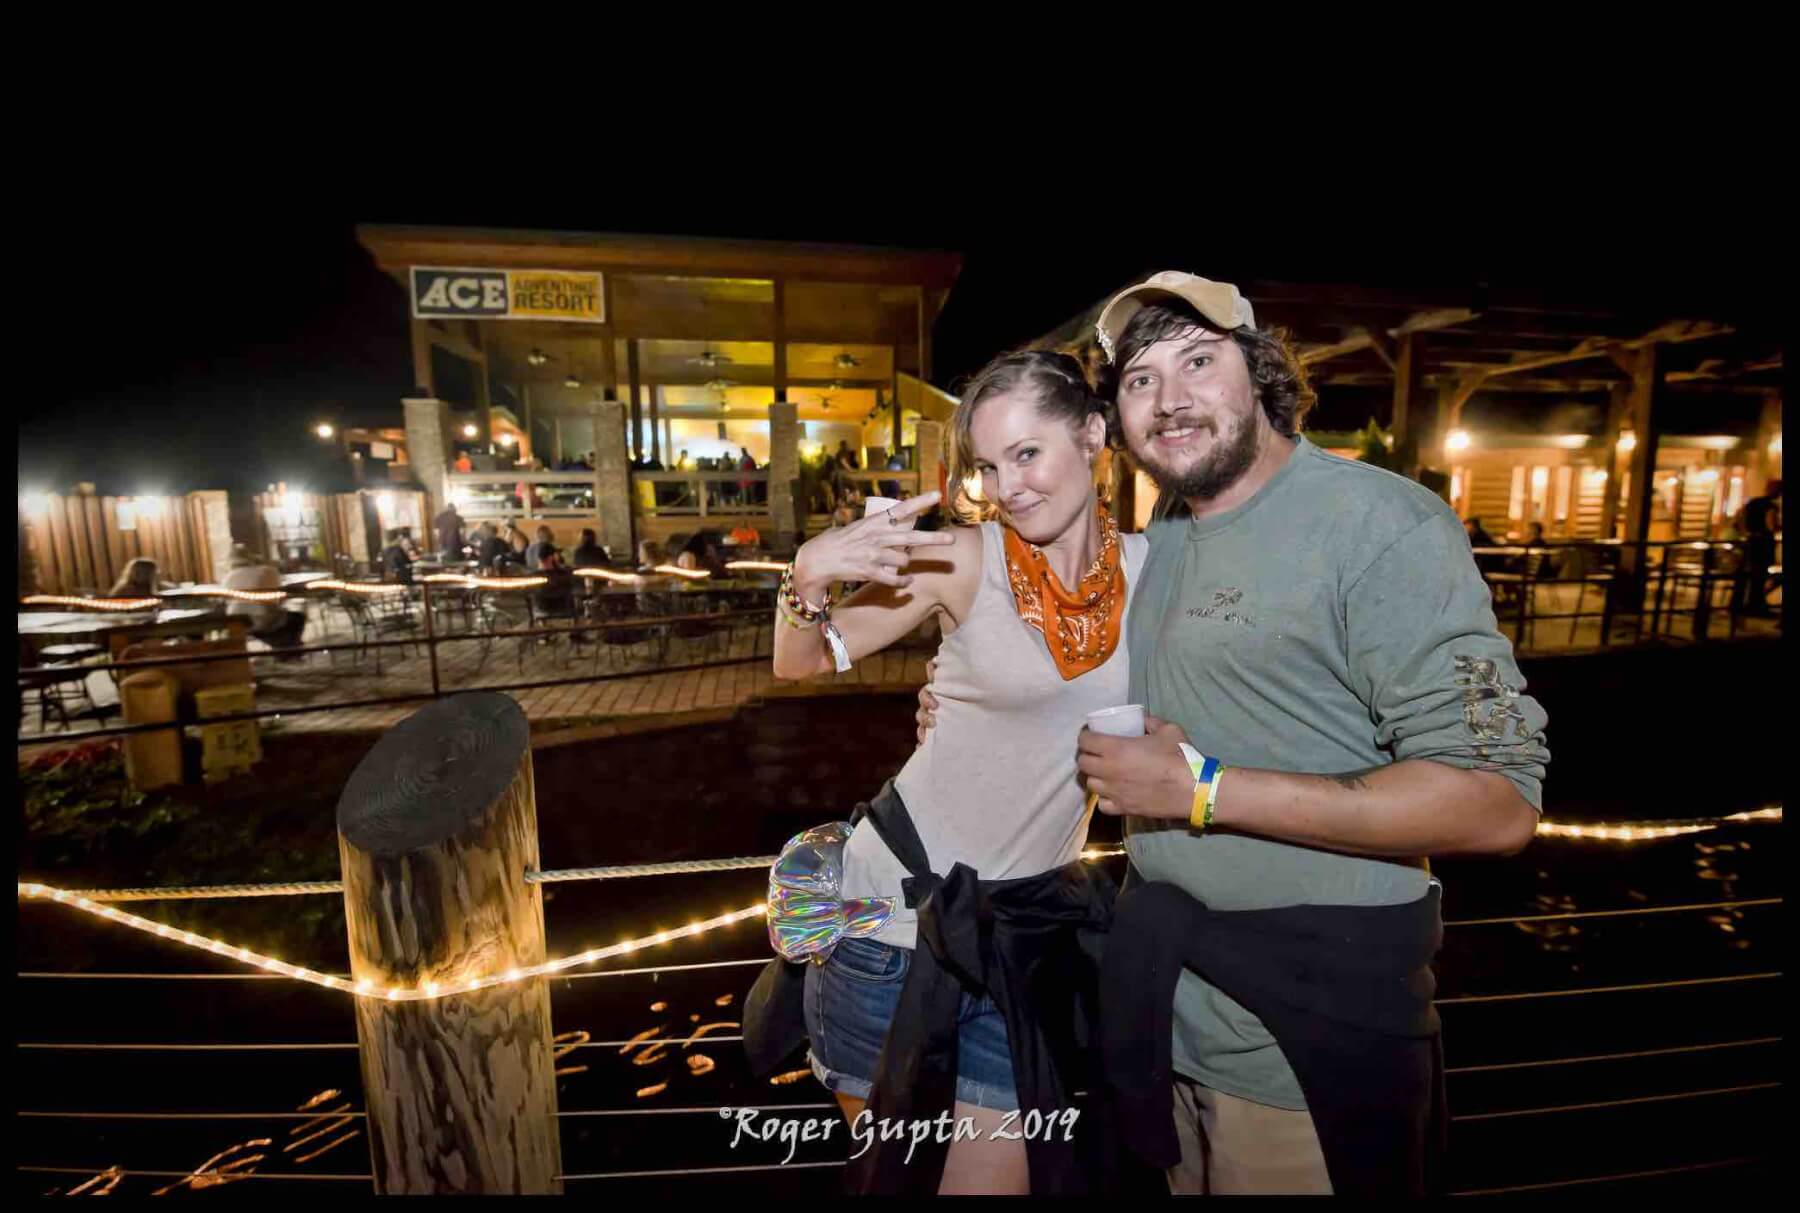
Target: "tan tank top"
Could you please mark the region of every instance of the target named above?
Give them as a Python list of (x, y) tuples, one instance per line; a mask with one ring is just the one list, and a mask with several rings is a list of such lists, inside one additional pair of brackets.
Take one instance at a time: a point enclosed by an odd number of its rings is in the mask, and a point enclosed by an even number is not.
[[(932, 689), (939, 702), (935, 726), (894, 780), (909, 810), (935, 873), (944, 874), (960, 860), (986, 881), (1026, 877), (1062, 866), (1078, 856), (1087, 835), (1086, 797), (1076, 782), (1076, 738), (1089, 712), (1127, 702), (1130, 670), (1124, 635), (1107, 663), (1068, 682), (1061, 677), (1041, 634), (1020, 620), (1005, 572), (1003, 537), (998, 522), (982, 523), (982, 575), (969, 615), (940, 646)], [(907, 872), (865, 820), (845, 846), (843, 892), (846, 897), (899, 896)], [(910, 949), (916, 942), (916, 914), (902, 905), (874, 939)], [(1122, 534), (1128, 594), (1134, 591), (1148, 550), (1143, 535)]]

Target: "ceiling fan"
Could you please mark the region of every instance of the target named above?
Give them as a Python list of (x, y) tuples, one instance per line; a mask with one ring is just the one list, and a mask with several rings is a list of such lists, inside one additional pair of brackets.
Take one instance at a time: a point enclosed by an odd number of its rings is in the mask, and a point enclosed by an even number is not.
[(699, 356), (686, 360), (691, 364), (704, 366), (712, 370), (722, 365), (730, 365), (734, 360), (728, 356), (714, 352), (707, 348)]
[(862, 365), (861, 360), (846, 352), (841, 352), (834, 359), (834, 365), (840, 369), (845, 370), (854, 369)]
[(713, 378), (702, 386), (707, 389), (724, 393), (729, 387), (737, 385), (737, 381), (721, 378)]

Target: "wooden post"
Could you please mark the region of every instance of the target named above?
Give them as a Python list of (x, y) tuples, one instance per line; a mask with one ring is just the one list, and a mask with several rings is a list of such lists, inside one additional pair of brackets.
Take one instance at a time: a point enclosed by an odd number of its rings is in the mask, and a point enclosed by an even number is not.
[[(541, 894), (523, 878), (540, 863), (527, 718), (511, 697), (488, 692), (459, 694), (427, 706), (388, 732), (357, 767), (338, 802), (338, 822), (352, 978), (378, 991), (506, 973), (547, 959)], [(545, 979), (537, 978), (434, 1000), (388, 1001), (378, 995), (354, 998), (376, 1191), (385, 1194), (561, 1193), (550, 1003)]]
[(1419, 335), (1407, 332), (1397, 339), (1394, 394), (1390, 427), (1394, 440), (1394, 468), (1402, 475), (1416, 480), (1420, 463), (1418, 434), (1421, 418), (1417, 415), (1422, 403), (1422, 377), (1420, 370)]
[[(1630, 363), (1632, 377), (1629, 399), (1629, 414), (1635, 442), (1629, 462), (1630, 478), (1625, 512), (1626, 528), (1625, 540), (1628, 544), (1648, 540), (1655, 492), (1654, 477), (1658, 436), (1655, 430), (1655, 401), (1660, 392), (1657, 346), (1652, 344), (1636, 351)], [(1645, 551), (1628, 547), (1622, 553), (1622, 567), (1640, 576), (1647, 563)]]
[(629, 385), (629, 410), (630, 438), (627, 449), (634, 460), (642, 458), (644, 450), (641, 381), (638, 344), (634, 338), (626, 342)]
[(1601, 453), (1601, 466), (1607, 474), (1603, 490), (1599, 538), (1611, 539), (1616, 536), (1621, 502), (1620, 489), (1624, 468), (1620, 466), (1618, 444), (1630, 414), (1631, 388), (1626, 384), (1619, 384), (1612, 387), (1602, 439), (1605, 446)]

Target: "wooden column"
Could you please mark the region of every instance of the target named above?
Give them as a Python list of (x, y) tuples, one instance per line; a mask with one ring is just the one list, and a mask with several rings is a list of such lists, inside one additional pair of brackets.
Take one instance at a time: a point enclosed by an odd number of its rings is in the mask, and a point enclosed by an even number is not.
[(548, 988), (542, 977), (437, 999), (390, 1002), (378, 992), (501, 975), (546, 960), (541, 894), (522, 878), (540, 863), (527, 718), (512, 698), (487, 691), (456, 695), (422, 709), (383, 736), (346, 783), (337, 812), (352, 977), (377, 993), (354, 997), (375, 1187), (379, 1194), (561, 1193), (561, 1167)]
[(1755, 438), (1755, 448), (1748, 463), (1750, 468), (1746, 490), (1746, 498), (1763, 495), (1766, 491), (1769, 481), (1782, 478), (1782, 453), (1770, 451), (1773, 441), (1782, 434), (1781, 397), (1779, 392), (1770, 392), (1764, 398)]
[(428, 320), (414, 319), (410, 323), (411, 346), (415, 384), (414, 392), (422, 397), (436, 397), (431, 355), (432, 343)]
[[(1653, 482), (1658, 438), (1655, 428), (1655, 401), (1660, 392), (1657, 346), (1652, 344), (1634, 352), (1628, 361), (1631, 377), (1628, 399), (1628, 414), (1636, 442), (1629, 459), (1630, 481), (1625, 507), (1626, 543), (1648, 539), (1655, 487)], [(1622, 567), (1635, 572), (1642, 569), (1639, 552), (1628, 548), (1622, 554)]]
[(787, 349), (785, 319), (785, 281), (777, 278), (773, 283), (773, 378), (774, 400), (779, 403), (787, 401)]
[(1409, 478), (1417, 478), (1419, 467), (1419, 431), (1421, 419), (1417, 414), (1423, 405), (1420, 369), (1420, 337), (1413, 333), (1404, 333), (1396, 342), (1394, 398), (1390, 428), (1394, 438), (1395, 470)]
[(629, 399), (630, 438), (628, 447), (633, 459), (641, 458), (644, 450), (642, 428), (643, 419), (641, 393), (641, 383), (638, 342), (634, 339), (628, 339), (626, 344)]
[(1599, 539), (1611, 539), (1616, 536), (1620, 514), (1620, 488), (1624, 473), (1618, 445), (1622, 432), (1629, 427), (1631, 392), (1630, 384), (1616, 384), (1611, 391), (1606, 420), (1602, 434), (1601, 466), (1607, 473), (1603, 487)]
[(918, 376), (922, 382), (929, 384), (932, 370), (932, 337), (935, 324), (937, 307), (930, 291), (922, 287), (918, 290)]
[(770, 457), (768, 468), (768, 497), (773, 535), (769, 537), (769, 546), (776, 551), (791, 550), (790, 543), (803, 542), (804, 504), (796, 500), (794, 488), (799, 476), (799, 446), (803, 431), (797, 416), (797, 406), (790, 402), (776, 402), (769, 407)]
[(601, 327), (602, 352), (601, 365), (603, 400), (618, 400), (617, 386), (618, 382), (612, 300), (612, 273), (602, 275), (602, 312), (605, 322)]
[(475, 366), (475, 384), (477, 416), (479, 431), (478, 440), (485, 445), (493, 444), (491, 405), (490, 365), (486, 354), (481, 322), (471, 320), (468, 324), (470, 344), (480, 351), (480, 357)]

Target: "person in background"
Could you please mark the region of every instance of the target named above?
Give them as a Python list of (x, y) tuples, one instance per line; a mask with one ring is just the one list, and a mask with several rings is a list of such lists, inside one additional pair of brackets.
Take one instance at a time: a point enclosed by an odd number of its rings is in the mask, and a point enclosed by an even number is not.
[(456, 505), (452, 500), (434, 519), (434, 529), (439, 559), (446, 564), (462, 560), (464, 522), (459, 513)]
[(762, 540), (759, 531), (745, 523), (741, 523), (729, 533), (729, 542), (734, 546), (742, 548), (760, 548)]
[(603, 567), (611, 562), (610, 554), (605, 547), (598, 542), (596, 531), (592, 528), (583, 528), (580, 534), (580, 541), (573, 551), (571, 561), (573, 568)]
[[(262, 640), (274, 649), (290, 649), (300, 644), (306, 621), (304, 612), (287, 610), (281, 601), (255, 602), (232, 599), (226, 607), (227, 617), (244, 617), (250, 620), (250, 634)], [(233, 544), (228, 572), (222, 583), (223, 588), (243, 592), (266, 593), (282, 590), (280, 572), (272, 565), (257, 560), (244, 544)], [(281, 655), (282, 660), (298, 660), (300, 655)]]
[(1780, 479), (1771, 479), (1763, 494), (1747, 502), (1742, 510), (1740, 527), (1745, 543), (1744, 573), (1734, 591), (1734, 606), (1741, 605), (1742, 613), (1760, 617), (1772, 617), (1774, 613), (1766, 602), (1771, 568), (1775, 563), (1777, 534), (1781, 529), (1781, 502), (1784, 486)]
[[(881, 495), (898, 500), (902, 495), (900, 482), (893, 480), (883, 480), (881, 484)], [(889, 471), (906, 471), (906, 463), (904, 455), (896, 450), (887, 461), (885, 467)]]
[(638, 546), (638, 566), (640, 572), (653, 570), (657, 566), (665, 562), (666, 556), (661, 546), (651, 539), (643, 539)]
[(544, 550), (556, 551), (553, 532), (548, 526), (540, 525), (535, 529), (535, 541), (529, 544), (524, 553), (524, 562), (527, 569), (538, 569)]
[(406, 546), (404, 531), (400, 528), (392, 528), (387, 533), (387, 545), (380, 554), (384, 581), (400, 584), (411, 584), (413, 559)]
[(468, 473), (474, 470), (472, 461), (467, 451), (459, 452), (453, 464), (453, 471), (460, 473)]
[(139, 557), (131, 560), (125, 567), (107, 595), (112, 598), (145, 598), (157, 596), (164, 584), (158, 578), (158, 565), (154, 560), (146, 557)]
[(477, 528), (473, 537), (477, 560), (482, 571), (492, 571), (509, 550), (507, 545), (491, 522), (483, 522)]
[(1493, 536), (1486, 532), (1479, 517), (1472, 516), (1464, 521), (1464, 529), (1472, 548), (1479, 547), (1494, 546), (1496, 542)]

